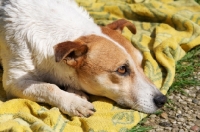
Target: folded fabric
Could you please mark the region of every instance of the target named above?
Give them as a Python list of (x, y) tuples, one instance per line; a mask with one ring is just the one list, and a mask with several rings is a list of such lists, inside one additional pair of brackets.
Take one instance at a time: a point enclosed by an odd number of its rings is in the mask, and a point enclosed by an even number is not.
[[(144, 57), (143, 62), (143, 66), (145, 73), (164, 94), (166, 94), (174, 79), (176, 62), (184, 56), (187, 51), (200, 44), (200, 6), (192, 0), (182, 0), (178, 1), (168, 0), (144, 0), (143, 3), (134, 3), (134, 0), (89, 0), (85, 1), (81, 0), (76, 0), (78, 4), (84, 7), (94, 19), (97, 24), (101, 25), (105, 25), (115, 20), (123, 18), (128, 19), (136, 25), (137, 30), (137, 34), (133, 35), (126, 27), (123, 31), (123, 34), (127, 39), (131, 41), (134, 46), (140, 50)], [(6, 94), (1, 85), (0, 90), (0, 131), (14, 131), (18, 132), (25, 131), (46, 131), (89, 132), (123, 132), (127, 131), (137, 124), (140, 120), (147, 115), (133, 110), (120, 108), (116, 103), (106, 98), (94, 96), (90, 96), (90, 101), (92, 101), (97, 111), (94, 115), (88, 118), (70, 117), (61, 113), (57, 108), (53, 108), (46, 104), (40, 104), (24, 99), (20, 99), (6, 100)]]

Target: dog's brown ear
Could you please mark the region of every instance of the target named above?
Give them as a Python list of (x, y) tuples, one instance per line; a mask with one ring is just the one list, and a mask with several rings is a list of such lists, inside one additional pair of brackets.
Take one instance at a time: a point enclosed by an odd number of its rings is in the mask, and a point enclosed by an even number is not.
[(87, 53), (88, 49), (87, 45), (81, 45), (80, 43), (76, 42), (67, 41), (67, 42), (60, 43), (54, 46), (55, 61), (58, 62), (62, 61), (62, 60), (66, 62), (66, 64), (67, 64), (74, 67), (78, 67), (81, 63), (83, 59), (85, 54)]
[(136, 34), (136, 28), (134, 24), (129, 21), (128, 21), (125, 19), (120, 19), (118, 20), (117, 20), (107, 25), (107, 27), (111, 28), (111, 29), (119, 31), (121, 33), (124, 27), (126, 27), (134, 34)]

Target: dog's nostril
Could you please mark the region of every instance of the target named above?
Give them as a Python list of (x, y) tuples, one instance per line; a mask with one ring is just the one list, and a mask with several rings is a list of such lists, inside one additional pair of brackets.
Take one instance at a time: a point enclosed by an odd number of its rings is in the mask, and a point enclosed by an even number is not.
[(167, 97), (163, 95), (159, 95), (155, 96), (153, 100), (155, 104), (158, 108), (160, 108), (166, 103), (167, 99)]

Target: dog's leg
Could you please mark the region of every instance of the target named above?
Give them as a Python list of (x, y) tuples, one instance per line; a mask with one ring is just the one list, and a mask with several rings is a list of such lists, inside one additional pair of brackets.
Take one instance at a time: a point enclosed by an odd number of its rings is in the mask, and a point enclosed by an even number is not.
[(73, 94), (82, 98), (82, 99), (89, 100), (89, 96), (85, 93), (83, 91), (74, 89), (75, 88), (68, 87), (64, 89), (66, 90), (66, 91)]
[(58, 107), (62, 112), (71, 116), (81, 116), (88, 117), (94, 113), (96, 111), (95, 110), (92, 104), (86, 100), (79, 97), (72, 93), (69, 93), (62, 90), (60, 88), (53, 84), (42, 82), (35, 81), (31, 80), (22, 80), (24, 81), (19, 81), (16, 83), (12, 83), (13, 85), (7, 88), (10, 88), (8, 94), (13, 96), (18, 97), (29, 99), (33, 101), (40, 102), (44, 102), (50, 104), (50, 105)]

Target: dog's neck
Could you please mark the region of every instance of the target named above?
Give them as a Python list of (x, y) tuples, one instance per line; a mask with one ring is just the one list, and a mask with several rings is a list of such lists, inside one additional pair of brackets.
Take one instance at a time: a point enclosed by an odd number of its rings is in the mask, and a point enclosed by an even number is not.
[[(39, 6), (33, 9), (29, 9), (35, 12), (34, 14), (38, 14), (39, 15), (34, 15), (28, 12), (23, 16), (32, 16), (25, 19), (23, 18), (19, 18), (17, 19), (22, 19), (24, 21), (22, 22), (27, 24), (22, 26), (24, 27), (28, 27), (31, 32), (27, 35), (28, 37), (28, 41), (34, 45), (39, 46), (44, 48), (37, 48), (40, 49), (49, 48), (45, 54), (44, 49), (38, 52), (46, 55), (43, 56), (46, 56), (53, 55), (53, 46), (59, 43), (66, 41), (72, 41), (80, 37), (81, 36), (86, 36), (92, 34), (101, 34), (101, 30), (93, 21), (93, 20), (85, 10), (75, 4), (75, 2), (71, 1), (59, 1), (60, 2), (68, 2), (68, 4), (63, 4), (68, 6), (62, 6), (62, 4), (58, 4), (57, 5), (57, 1), (52, 1), (52, 3), (46, 3), (48, 7), (47, 8), (45, 4), (42, 4), (42, 2), (37, 4)], [(44, 12), (42, 16), (41, 14), (41, 9), (45, 9), (45, 14)], [(28, 8), (32, 8), (34, 7), (26, 7)], [(35, 40), (41, 40), (39, 41), (35, 42), (37, 41)]]

